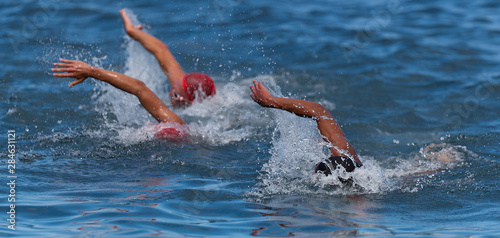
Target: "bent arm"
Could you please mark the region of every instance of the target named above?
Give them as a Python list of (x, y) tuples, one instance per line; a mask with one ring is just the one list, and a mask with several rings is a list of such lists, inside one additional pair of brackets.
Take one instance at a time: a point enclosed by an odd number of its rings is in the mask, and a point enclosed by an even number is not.
[(54, 76), (59, 77), (72, 77), (78, 79), (70, 84), (70, 87), (84, 81), (88, 76), (102, 81), (108, 83), (117, 88), (134, 95), (138, 98), (142, 106), (159, 122), (176, 122), (181, 124), (185, 124), (185, 122), (168, 108), (142, 81), (136, 79), (123, 74), (93, 67), (79, 61), (67, 60), (61, 59), (61, 63), (54, 63), (54, 66), (58, 66), (63, 68), (53, 68), (52, 72), (65, 72), (63, 73), (55, 73)]
[(137, 41), (147, 50), (154, 55), (168, 79), (172, 86), (186, 74), (182, 69), (182, 68), (168, 48), (168, 46), (155, 37), (141, 30), (143, 28), (139, 26), (134, 26), (128, 16), (123, 9), (120, 12), (123, 21), (124, 27), (128, 35), (133, 39)]
[(352, 157), (358, 164), (362, 164), (358, 157), (356, 152), (347, 139), (344, 133), (331, 114), (321, 105), (317, 103), (298, 99), (293, 99), (277, 97), (272, 96), (267, 89), (263, 86), (261, 82), (257, 83), (254, 79), (254, 85), (250, 86), (252, 93), (251, 95), (252, 99), (262, 106), (284, 110), (292, 113), (298, 116), (310, 118), (314, 119), (317, 123), (318, 130), (325, 140), (333, 145), (330, 149), (332, 156), (345, 156)]
[(140, 102), (147, 111), (159, 122), (176, 122), (181, 124), (185, 124), (183, 120), (174, 113), (168, 109), (168, 107), (159, 99), (157, 95), (150, 90), (143, 82), (134, 78), (118, 73), (101, 69), (96, 69), (90, 77), (106, 82), (117, 88), (134, 95), (138, 98)]
[(341, 128), (331, 114), (321, 105), (317, 103), (303, 100), (275, 97), (271, 97), (272, 105), (271, 107), (287, 111), (299, 116), (304, 117), (311, 118), (316, 121), (318, 129), (324, 140), (332, 144), (330, 149), (332, 156), (346, 156), (354, 158), (358, 164), (362, 164), (357, 155), (352, 145), (350, 144)]
[[(352, 157), (359, 165), (363, 165), (359, 158), (354, 148), (347, 139), (344, 133), (333, 117), (330, 115), (328, 116), (321, 116), (316, 118), (317, 125), (320, 132), (323, 136), (325, 141), (330, 142), (333, 147), (329, 148), (331, 152), (332, 156), (343, 156)], [(340, 149), (342, 151), (338, 151), (336, 148)]]

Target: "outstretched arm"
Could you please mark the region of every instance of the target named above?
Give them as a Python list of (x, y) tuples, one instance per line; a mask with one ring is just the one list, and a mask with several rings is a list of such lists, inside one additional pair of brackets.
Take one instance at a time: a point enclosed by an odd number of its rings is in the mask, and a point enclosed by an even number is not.
[(71, 82), (69, 86), (70, 88), (77, 84), (83, 82), (86, 78), (91, 77), (108, 83), (117, 88), (134, 95), (138, 98), (143, 107), (159, 122), (176, 122), (182, 124), (186, 123), (174, 113), (168, 109), (166, 105), (141, 81), (122, 74), (93, 67), (85, 63), (80, 61), (61, 59), (59, 63), (54, 63), (54, 66), (57, 66), (61, 68), (53, 68), (52, 71), (57, 72), (52, 75), (58, 77), (71, 77), (76, 79), (75, 81)]
[(351, 156), (355, 159), (357, 163), (362, 164), (351, 144), (349, 143), (340, 127), (330, 113), (320, 104), (308, 101), (296, 99), (273, 97), (260, 81), (258, 83), (254, 79), (253, 85), (249, 85), (252, 93), (250, 95), (253, 100), (263, 107), (275, 108), (287, 111), (299, 116), (314, 119), (317, 123), (319, 131), (326, 141), (342, 151), (339, 151), (334, 148), (329, 148), (333, 156)]
[(154, 55), (168, 79), (172, 87), (179, 79), (180, 81), (185, 74), (182, 68), (168, 48), (168, 46), (155, 37), (143, 31), (141, 26), (134, 26), (126, 13), (124, 9), (119, 11), (122, 17), (123, 23), (126, 31), (129, 36), (143, 45), (144, 48)]

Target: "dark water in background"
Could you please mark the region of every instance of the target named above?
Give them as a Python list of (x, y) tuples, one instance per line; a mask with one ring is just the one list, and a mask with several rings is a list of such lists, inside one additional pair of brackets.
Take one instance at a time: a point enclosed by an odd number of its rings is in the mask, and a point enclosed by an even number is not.
[[(15, 130), (17, 136), (16, 153), (16, 231), (7, 230), (7, 151), (1, 150), (2, 235), (37, 236), (135, 237), (156, 236), (310, 236), (491, 237), (500, 236), (499, 182), (500, 134), (499, 104), (500, 88), (498, 66), (500, 62), (500, 2), (492, 0), (467, 1), (263, 1), (218, 0), (212, 1), (85, 2), (73, 1), (3, 1), (0, 5), (1, 38), (1, 141), (7, 147), (7, 130)], [(186, 71), (203, 71), (212, 75), (218, 88), (217, 97), (186, 109), (174, 110), (189, 124), (192, 136), (188, 142), (169, 142), (152, 139), (152, 119), (133, 97), (90, 79), (72, 89), (67, 88), (68, 80), (52, 78), (49, 72), (52, 62), (62, 57), (77, 59), (141, 79), (167, 102), (168, 83), (153, 57), (126, 36), (117, 10), (128, 7), (148, 31), (167, 43)], [(313, 122), (282, 112), (259, 108), (248, 96), (248, 86), (253, 78), (264, 81), (278, 94), (320, 102), (333, 113), (366, 165), (355, 173), (356, 188), (341, 187), (336, 180), (311, 175), (314, 164), (324, 156), (324, 147)], [(431, 159), (437, 156), (448, 157), (452, 162), (442, 164)]]

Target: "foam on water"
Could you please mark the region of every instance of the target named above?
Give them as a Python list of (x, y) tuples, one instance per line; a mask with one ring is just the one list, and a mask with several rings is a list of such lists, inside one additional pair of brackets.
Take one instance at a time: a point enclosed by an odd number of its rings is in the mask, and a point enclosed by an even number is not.
[[(253, 79), (243, 79), (236, 83), (229, 82), (224, 85), (217, 85), (218, 90), (215, 96), (200, 103), (196, 102), (188, 108), (176, 111), (181, 118), (186, 118), (193, 122), (188, 124), (194, 136), (202, 137), (206, 141), (212, 144), (226, 144), (234, 141), (238, 141), (255, 135), (260, 127), (268, 125), (269, 119), (257, 113), (258, 106), (254, 103), (248, 95), (249, 92), (248, 87)], [(272, 76), (258, 76), (257, 80), (273, 80)]]
[[(218, 89), (218, 93), (213, 97), (205, 100), (201, 103), (195, 102), (189, 108), (172, 108), (173, 111), (186, 121), (189, 129), (190, 138), (214, 145), (227, 144), (235, 141), (239, 141), (256, 135), (261, 127), (269, 126), (269, 119), (256, 112), (257, 105), (252, 101), (248, 95), (248, 87), (252, 79), (245, 79), (237, 83), (228, 83), (225, 85), (217, 85)], [(103, 117), (108, 118), (105, 124), (105, 129), (114, 130), (119, 133), (115, 139), (119, 142), (125, 144), (136, 144), (154, 138), (155, 131), (151, 129), (155, 123), (153, 118), (140, 105), (136, 107), (135, 102), (139, 102), (133, 95), (128, 102), (127, 99), (131, 96), (120, 91), (116, 96), (114, 92), (107, 94), (111, 91), (97, 92), (99, 98), (97, 106)], [(118, 120), (113, 120), (110, 118), (119, 118), (121, 117), (128, 117), (128, 122), (135, 122), (132, 124)], [(114, 107), (106, 108), (106, 101), (113, 101)], [(272, 77), (262, 76), (256, 79), (267, 79)], [(125, 112), (129, 109), (132, 111), (137, 109), (136, 113)]]

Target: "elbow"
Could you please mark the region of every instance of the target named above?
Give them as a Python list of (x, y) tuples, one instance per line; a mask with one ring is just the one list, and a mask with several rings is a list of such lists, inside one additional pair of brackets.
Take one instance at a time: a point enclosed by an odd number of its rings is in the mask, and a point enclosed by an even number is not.
[(323, 106), (319, 104), (316, 104), (314, 108), (312, 108), (312, 116), (316, 121), (321, 120), (334, 120), (334, 119), (330, 112)]
[(323, 117), (329, 115), (331, 116), (327, 109), (323, 106), (321, 104), (315, 103), (315, 105), (312, 109), (313, 113), (314, 111), (315, 116), (319, 117)]
[(139, 97), (145, 93), (150, 91), (150, 90), (146, 85), (145, 83), (139, 80), (136, 82), (135, 89), (135, 94), (138, 98)]
[(326, 108), (320, 104), (318, 103), (317, 102), (314, 108), (314, 110), (318, 111), (320, 113), (324, 113), (328, 112)]

